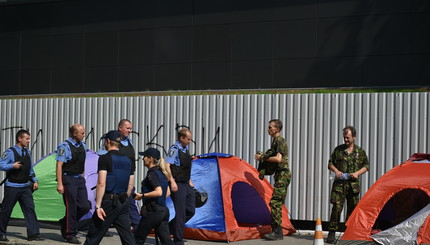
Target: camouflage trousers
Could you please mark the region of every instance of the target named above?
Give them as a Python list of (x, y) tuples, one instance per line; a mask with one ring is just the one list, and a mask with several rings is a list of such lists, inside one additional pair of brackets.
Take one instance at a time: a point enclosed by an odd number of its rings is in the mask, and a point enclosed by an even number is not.
[(340, 216), (344, 206), (345, 198), (347, 201), (347, 215), (346, 220), (347, 220), (357, 205), (359, 201), (359, 193), (352, 188), (350, 181), (344, 181), (340, 180), (334, 182), (332, 188), (330, 201), (333, 205), (330, 218), (329, 229), (331, 231), (338, 231), (339, 227)]
[(287, 190), (291, 180), (291, 172), (288, 170), (284, 170), (280, 171), (276, 171), (274, 177), (275, 182), (274, 187), (274, 189), (270, 203), (272, 219), (272, 226), (281, 225), (282, 223), (282, 206), (284, 203), (286, 198)]

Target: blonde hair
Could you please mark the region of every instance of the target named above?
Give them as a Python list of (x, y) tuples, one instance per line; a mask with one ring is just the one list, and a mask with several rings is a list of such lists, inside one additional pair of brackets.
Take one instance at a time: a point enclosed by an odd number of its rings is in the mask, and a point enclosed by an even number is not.
[(165, 161), (164, 158), (161, 157), (158, 161), (157, 164), (159, 165), (160, 169), (168, 181), (169, 180), (170, 180), (172, 176), (171, 175), (169, 171), (167, 170), (167, 166)]

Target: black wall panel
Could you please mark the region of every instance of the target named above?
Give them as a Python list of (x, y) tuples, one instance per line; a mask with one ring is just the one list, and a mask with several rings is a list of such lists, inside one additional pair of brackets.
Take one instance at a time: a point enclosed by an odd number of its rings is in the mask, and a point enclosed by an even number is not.
[(268, 23), (252, 22), (253, 23), (237, 24), (232, 25), (232, 60), (242, 60), (265, 59), (272, 59), (272, 24)]
[(130, 65), (134, 65), (153, 64), (154, 60), (154, 29), (145, 29), (143, 30), (137, 30), (123, 31), (119, 33), (119, 48), (118, 52), (119, 56), (119, 63), (121, 66)]
[(19, 66), (19, 51), (20, 47), (19, 38), (0, 38), (0, 70), (3, 70), (14, 69), (18, 70)]
[(117, 91), (125, 92), (130, 91), (149, 91), (160, 90), (155, 83), (154, 78), (154, 65), (129, 65), (127, 66), (120, 66), (118, 72), (118, 81), (119, 87), (118, 85)]
[(350, 1), (332, 0), (236, 0), (175, 0), (121, 1), (117, 0), (67, 1), (38, 1), (31, 4), (0, 5), (0, 83), (9, 85), (0, 91), (0, 95), (101, 92), (112, 92), (170, 90), (288, 88), (318, 87), (413, 86), (429, 86), (430, 70), (430, 0), (354, 0)]
[(232, 70), (231, 87), (235, 89), (252, 88), (269, 88), (273, 87), (272, 82), (272, 62), (269, 58), (269, 60), (243, 61), (238, 61), (232, 62)]
[(199, 62), (222, 61), (227, 61), (231, 59), (231, 29), (230, 25), (211, 25), (207, 26), (195, 26), (193, 33), (193, 62), (196, 62), (196, 66)]
[(290, 58), (294, 58), (315, 57), (317, 54), (317, 30), (318, 24), (315, 19), (306, 19), (302, 20), (293, 20), (289, 21), (277, 22), (273, 23), (273, 58), (278, 59)]
[(156, 90), (184, 90), (192, 88), (191, 74), (192, 68), (191, 63), (178, 63), (174, 64), (172, 63), (170, 64), (159, 64), (155, 66), (154, 79), (156, 86)]
[(192, 88), (194, 90), (198, 90), (203, 89), (201, 90), (214, 89), (223, 89), (232, 86), (230, 81), (231, 77), (231, 67), (230, 63), (226, 62), (209, 62), (207, 63), (197, 63), (193, 65), (192, 72), (193, 81)]

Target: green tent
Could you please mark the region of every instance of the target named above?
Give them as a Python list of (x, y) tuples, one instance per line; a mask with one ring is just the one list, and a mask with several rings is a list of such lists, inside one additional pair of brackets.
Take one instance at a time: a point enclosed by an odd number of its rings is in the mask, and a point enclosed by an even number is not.
[[(65, 213), (65, 208), (62, 196), (57, 192), (56, 171), (56, 152), (53, 152), (35, 163), (33, 167), (39, 182), (39, 189), (33, 193), (37, 218), (44, 221), (57, 221), (63, 217)], [(96, 185), (97, 179), (97, 167), (98, 155), (93, 151), (87, 151), (85, 166), (85, 175), (89, 201), (92, 201), (92, 207), (94, 207), (95, 190), (91, 190), (92, 187)], [(25, 218), (18, 203), (15, 206), (11, 216), (13, 218)], [(83, 219), (90, 218), (94, 210), (92, 208), (89, 213), (82, 218)]]

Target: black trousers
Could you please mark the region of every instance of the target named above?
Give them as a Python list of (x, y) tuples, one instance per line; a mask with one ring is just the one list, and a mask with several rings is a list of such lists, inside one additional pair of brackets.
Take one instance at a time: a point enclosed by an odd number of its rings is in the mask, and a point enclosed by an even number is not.
[(177, 182), (178, 190), (177, 192), (173, 192), (171, 195), (175, 208), (175, 213), (176, 211), (175, 217), (170, 223), (170, 231), (174, 238), (174, 243), (178, 245), (184, 245), (183, 239), (183, 235), (186, 222), (194, 216), (195, 210), (195, 193), (192, 187), (187, 183), (183, 183)]
[(107, 199), (103, 199), (101, 206), (106, 214), (105, 220), (103, 221), (99, 219), (96, 212), (94, 212), (87, 236), (84, 244), (89, 245), (98, 245), (101, 241), (111, 225), (113, 224), (117, 231), (120, 237), (122, 244), (131, 245), (136, 244), (132, 233), (130, 229), (129, 204), (127, 197), (123, 202), (117, 199), (113, 200)]
[(4, 189), (4, 198), (2, 203), (2, 207), (0, 213), (0, 235), (6, 235), (7, 227), (12, 212), (16, 202), (19, 202), (20, 206), (25, 218), (27, 226), (27, 236), (39, 234), (39, 223), (35, 211), (35, 207), (31, 187), (32, 189), (32, 185), (26, 187), (10, 187), (6, 186)]
[(63, 196), (63, 200), (66, 207), (66, 211), (65, 216), (62, 220), (66, 226), (66, 236), (69, 237), (75, 236), (78, 232), (78, 222), (83, 216), (89, 212), (90, 208), (90, 203), (88, 197), (86, 186), (86, 180), (82, 177), (78, 178), (71, 176), (63, 175), (63, 184), (65, 188)]
[(173, 245), (174, 244), (170, 237), (169, 226), (169, 211), (166, 206), (156, 205), (156, 210), (148, 211), (147, 215), (142, 217), (139, 224), (136, 233), (135, 231), (135, 236), (136, 244), (141, 245), (145, 244), (146, 238), (153, 228), (160, 239), (161, 244)]

